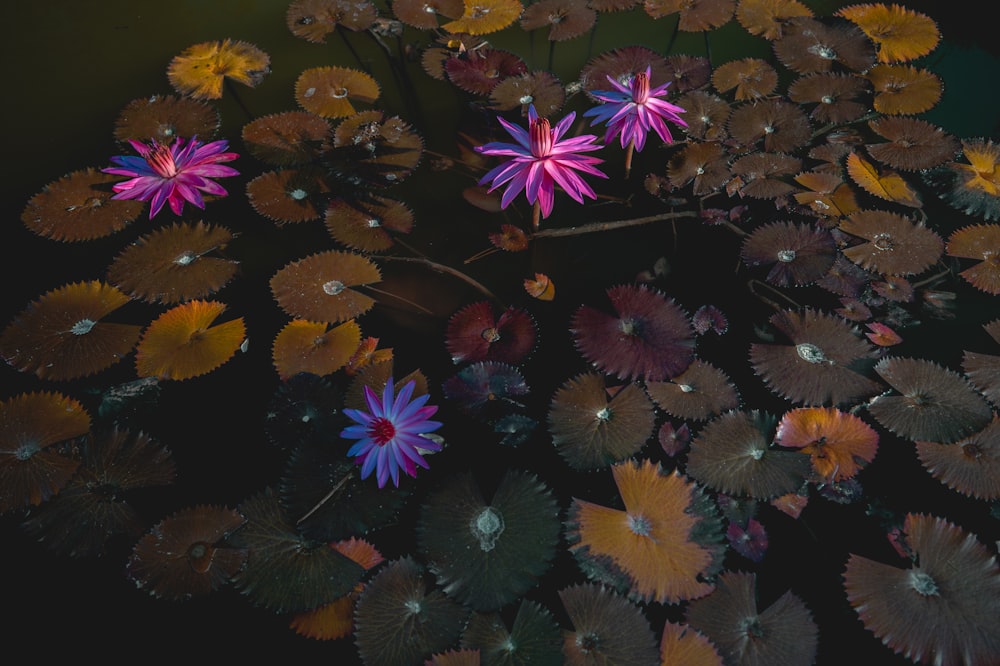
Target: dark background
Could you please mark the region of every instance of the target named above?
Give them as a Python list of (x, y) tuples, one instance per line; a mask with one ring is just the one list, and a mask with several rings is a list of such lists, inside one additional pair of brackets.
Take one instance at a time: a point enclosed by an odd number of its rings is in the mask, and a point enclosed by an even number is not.
[[(254, 43), (272, 56), (272, 72), (257, 89), (239, 91), (256, 115), (294, 109), (293, 84), (302, 68), (346, 60), (334, 46), (311, 45), (290, 35), (283, 21), (287, 2), (223, 0), (178, 2), (122, 1), (83, 2), (11, 0), (0, 7), (0, 78), (6, 89), (2, 106), (4, 155), (2, 237), (0, 321), (7, 322), (31, 300), (68, 282), (101, 278), (104, 267), (126, 242), (121, 236), (72, 246), (36, 237), (21, 225), (20, 214), (29, 197), (66, 173), (90, 166), (101, 167), (119, 150), (111, 136), (119, 109), (134, 98), (171, 92), (164, 73), (171, 58), (192, 43), (229, 37)], [(20, 516), (0, 516), (3, 549), (0, 594), (7, 608), (1, 625), (7, 651), (43, 660), (83, 656), (115, 661), (173, 657), (203, 661), (220, 658), (333, 658), (333, 663), (351, 663), (346, 642), (324, 643), (298, 638), (287, 627), (287, 619), (255, 607), (231, 588), (189, 603), (157, 601), (135, 587), (123, 574), (130, 543), (115, 539), (104, 557), (79, 560), (53, 553), (19, 529)], [(257, 415), (261, 413), (277, 379), (268, 371), (270, 338), (265, 332), (251, 340), (251, 351), (230, 369), (167, 390), (155, 433), (174, 450), (180, 473), (178, 487), (139, 499), (152, 524), (172, 510), (197, 502), (235, 505), (277, 478), (283, 457), (266, 443)], [(854, 508), (816, 502), (798, 524), (777, 513), (768, 516), (772, 535), (771, 554), (760, 570), (765, 596), (781, 594), (778, 578), (807, 601), (821, 628), (821, 663), (837, 664), (847, 657), (868, 657), (880, 664), (901, 663), (864, 630), (843, 601), (838, 574), (849, 551), (887, 559), (892, 556), (880, 532)], [(947, 40), (930, 59), (945, 81), (945, 98), (928, 117), (961, 137), (997, 135), (1000, 87), (997, 39), (978, 2), (904, 2), (936, 18)], [(428, 358), (428, 373), (439, 382), (448, 370), (440, 338), (445, 316), (477, 295), (431, 276), (421, 276), (438, 317), (422, 317), (389, 308), (372, 317), (370, 325), (409, 363)], [(257, 297), (228, 294), (227, 299), (257, 332), (274, 329), (283, 320), (272, 302), (256, 300), (277, 264), (263, 251), (273, 243), (288, 243), (289, 253), (313, 241), (308, 232), (288, 240), (254, 218), (234, 198), (214, 203), (205, 216), (253, 229), (262, 244), (245, 246), (245, 283)], [(549, 314), (555, 328), (583, 298), (592, 302), (608, 280), (628, 280), (631, 276), (616, 272), (603, 241), (579, 240), (571, 249), (583, 262), (576, 269), (599, 267), (577, 285), (559, 284), (567, 304)], [(901, 511), (936, 511), (949, 502), (949, 514), (987, 525), (982, 506), (958, 500), (933, 482), (895, 490), (890, 500)], [(738, 313), (744, 296), (712, 292), (712, 271), (731, 267), (686, 265), (684, 251), (672, 255), (676, 275), (702, 275), (702, 287), (683, 292), (687, 308), (706, 296)], [(547, 387), (541, 378), (533, 388), (544, 397), (570, 373), (581, 370), (577, 357), (556, 355), (558, 339), (549, 339), (526, 372), (539, 379), (554, 362), (560, 367)], [(903, 444), (887, 437), (869, 479), (873, 487), (889, 487), (893, 475), (917, 471)], [(651, 266), (669, 238), (647, 247), (648, 235), (625, 233), (615, 238), (614, 248), (628, 248), (628, 265)], [(5, 366), (0, 367), (0, 398), (53, 387)], [(223, 136), (235, 139), (246, 117), (230, 97), (219, 101)], [(714, 357), (733, 361), (725, 369), (736, 376), (746, 353), (743, 343), (715, 342)], [(554, 245), (535, 256), (538, 266), (559, 266), (564, 249)], [(764, 310), (747, 310), (743, 335)], [(388, 275), (390, 284), (405, 287), (411, 275)], [(948, 336), (950, 329), (941, 324), (927, 334)], [(147, 221), (141, 217), (129, 231), (140, 234)], [(229, 190), (240, 195), (243, 183), (234, 178)], [(233, 382), (243, 372), (259, 384)], [(810, 525), (823, 525), (823, 533), (808, 535)], [(453, 436), (477, 437), (474, 423), (468, 432)], [(806, 3), (820, 11), (831, 3)], [(188, 399), (194, 389), (206, 399)], [(387, 105), (399, 104), (387, 93)], [(766, 394), (753, 398), (767, 404)]]

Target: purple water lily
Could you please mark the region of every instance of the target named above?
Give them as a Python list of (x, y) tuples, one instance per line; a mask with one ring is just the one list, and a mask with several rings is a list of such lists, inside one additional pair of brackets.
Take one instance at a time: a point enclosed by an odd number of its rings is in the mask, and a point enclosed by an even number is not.
[(552, 128), (546, 118), (540, 118), (532, 104), (528, 111), (529, 129), (525, 130), (498, 116), (498, 121), (518, 143), (492, 142), (475, 148), (478, 153), (512, 158), (491, 170), (479, 182), (480, 186), (491, 181), (490, 192), (507, 183), (501, 199), (501, 207), (505, 209), (523, 189), (529, 203), (533, 204), (533, 225), (537, 230), (540, 216), (547, 219), (553, 208), (555, 188), (557, 184), (577, 202), (582, 203), (584, 195), (596, 200), (596, 194), (577, 172), (607, 178), (594, 165), (601, 163), (603, 159), (579, 154), (602, 149), (595, 135), (583, 135), (566, 139), (562, 138), (575, 119), (575, 112), (571, 112)]
[(626, 175), (630, 171), (632, 151), (642, 152), (648, 131), (653, 129), (665, 143), (673, 143), (673, 138), (665, 121), (687, 128), (687, 123), (678, 116), (686, 110), (659, 98), (666, 96), (670, 81), (650, 90), (651, 66), (643, 72), (639, 72), (628, 78), (624, 85), (609, 75), (608, 80), (616, 90), (612, 91), (593, 90), (590, 94), (600, 100), (601, 104), (584, 112), (583, 116), (593, 118), (591, 126), (603, 122), (608, 122), (604, 140), (606, 144), (619, 134), (621, 147), (626, 149)]
[(423, 435), (439, 428), (443, 424), (428, 419), (438, 410), (437, 406), (424, 406), (430, 396), (426, 394), (411, 400), (415, 385), (413, 380), (406, 383), (395, 396), (392, 378), (387, 381), (381, 399), (368, 385), (363, 388), (368, 411), (346, 408), (343, 413), (357, 423), (342, 430), (340, 437), (360, 440), (348, 450), (348, 456), (355, 457), (361, 466), (361, 478), (366, 479), (375, 470), (379, 488), (384, 487), (389, 479), (398, 487), (400, 469), (410, 476), (415, 476), (417, 466), (429, 468), (421, 453), (440, 450), (441, 444)]
[(216, 196), (226, 196), (228, 191), (211, 179), (239, 175), (238, 170), (219, 164), (237, 159), (238, 153), (227, 152), (228, 142), (224, 140), (202, 143), (194, 136), (189, 141), (179, 137), (169, 146), (153, 141), (148, 144), (133, 140), (128, 141), (139, 155), (111, 157), (111, 161), (118, 166), (102, 169), (104, 173), (131, 177), (114, 185), (114, 199), (132, 199), (151, 202), (150, 220), (168, 203), (175, 214), (180, 215), (185, 201), (203, 209), (204, 201), (201, 192)]

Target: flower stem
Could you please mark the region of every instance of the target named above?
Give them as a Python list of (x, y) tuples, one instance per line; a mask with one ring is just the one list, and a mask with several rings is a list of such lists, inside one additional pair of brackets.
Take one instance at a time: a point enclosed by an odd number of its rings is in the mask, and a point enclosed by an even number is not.
[(379, 289), (370, 285), (360, 285), (360, 287), (386, 296), (394, 298), (411, 306), (418, 310), (430, 315), (434, 314), (432, 311), (422, 306), (417, 303), (399, 295), (385, 290)]
[(405, 242), (401, 239), (397, 237), (393, 237), (393, 241), (413, 254), (420, 257), (427, 258), (427, 255), (423, 252), (409, 244)]
[(403, 55), (405, 48), (401, 34), (396, 35), (397, 57), (396, 61), (398, 69), (404, 85), (404, 95), (413, 100), (414, 108), (414, 118), (419, 126), (427, 126), (420, 103), (421, 96), (418, 92), (409, 73), (407, 65), (407, 61)]
[(914, 289), (935, 283), (953, 272), (949, 269), (945, 268), (945, 269), (918, 282), (915, 282), (911, 285)]
[(757, 298), (777, 311), (784, 309), (775, 301), (759, 293), (758, 287), (762, 287), (768, 290), (773, 294), (783, 299), (792, 306), (795, 310), (801, 310), (802, 306), (785, 294), (764, 282), (756, 279), (750, 279), (747, 284), (750, 292)]
[(664, 55), (669, 55), (672, 49), (676, 39), (678, 35), (680, 18), (679, 12), (677, 18), (674, 24), (674, 28), (671, 34), (670, 38), (664, 51)]
[(466, 258), (463, 262), (464, 264), (468, 264), (483, 258), (492, 254), (496, 252), (500, 251), (500, 248), (493, 246), (480, 251)]
[(461, 280), (483, 294), (487, 297), (503, 305), (503, 303), (486, 287), (466, 274), (449, 266), (435, 262), (429, 259), (417, 257), (384, 256), (380, 260), (414, 263), (420, 264), (435, 271), (453, 276)]
[(479, 172), (485, 171), (483, 167), (458, 158), (428, 149), (424, 149), (425, 154), (465, 166), (474, 171)]
[[(419, 97), (414, 89), (407, 73), (405, 63), (401, 57), (395, 56), (389, 47), (372, 28), (365, 31), (369, 38), (381, 49), (385, 56), (395, 83), (408, 113), (418, 125), (424, 125), (418, 103)], [(401, 38), (397, 36), (397, 42), (398, 54), (402, 54), (403, 50)]]
[(252, 121), (254, 117), (242, 99), (232, 81), (227, 77), (223, 79), (225, 87), (240, 108), (247, 117), (248, 121)]
[(633, 154), (635, 145), (633, 140), (631, 140), (628, 145), (626, 150), (625, 163), (625, 179), (629, 178), (631, 169)]
[(589, 32), (588, 39), (588, 44), (586, 54), (587, 61), (591, 59), (593, 52), (597, 27), (600, 22), (595, 22), (594, 26), (593, 26)]
[(533, 229), (536, 233), (538, 231), (540, 224), (540, 202), (536, 199), (533, 205), (532, 214), (532, 219)]
[(360, 55), (348, 39), (344, 28), (338, 24), (335, 29), (338, 35), (363, 71), (371, 76), (372, 74), (370, 69), (361, 58)]
[(354, 470), (351, 471), (340, 479), (327, 494), (308, 511), (296, 521), (296, 525), (300, 525), (318, 510), (336, 494), (347, 482), (354, 475)]
[(606, 231), (638, 226), (655, 222), (688, 217), (698, 217), (694, 211), (679, 211), (644, 217), (586, 224), (578, 227), (553, 228), (535, 232), (531, 238), (548, 238), (572, 236)]

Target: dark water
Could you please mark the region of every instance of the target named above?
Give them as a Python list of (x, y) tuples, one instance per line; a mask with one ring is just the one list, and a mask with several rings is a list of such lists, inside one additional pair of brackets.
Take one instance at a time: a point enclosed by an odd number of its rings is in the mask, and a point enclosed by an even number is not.
[[(5, 168), (3, 183), (1, 324), (43, 293), (73, 281), (100, 279), (109, 261), (149, 224), (143, 215), (123, 234), (82, 244), (62, 244), (35, 236), (21, 225), (20, 214), (28, 198), (62, 175), (86, 167), (103, 167), (119, 150), (112, 137), (114, 119), (132, 99), (171, 92), (165, 73), (169, 59), (191, 44), (230, 37), (253, 43), (271, 55), (271, 73), (257, 89), (238, 88), (241, 99), (254, 116), (295, 109), (294, 80), (305, 67), (352, 63), (341, 44), (315, 45), (296, 38), (285, 28), (286, 1), (214, 0), (210, 2), (35, 2), (12, 0), (1, 8)], [(3, 631), (9, 652), (36, 656), (73, 655), (116, 661), (170, 654), (235, 659), (271, 654), (281, 659), (315, 658), (353, 664), (349, 641), (324, 643), (298, 638), (287, 627), (287, 619), (254, 607), (232, 589), (184, 604), (154, 600), (128, 582), (122, 566), (132, 544), (113, 542), (105, 557), (79, 560), (52, 553), (19, 530), (17, 516), (3, 516), (2, 595), (7, 608)], [(226, 289), (225, 299), (251, 328), (251, 350), (222, 371), (169, 388), (155, 417), (156, 435), (173, 449), (180, 472), (177, 488), (141, 499), (151, 525), (171, 511), (196, 503), (236, 504), (276, 480), (284, 460), (266, 441), (258, 419), (278, 382), (269, 361), (270, 339), (284, 321), (267, 292), (267, 279), (287, 261), (304, 255), (326, 240), (321, 228), (279, 234), (239, 201), (247, 177), (225, 183), (235, 196), (212, 204), (203, 217), (245, 232), (238, 247), (243, 269), (238, 289)], [(781, 413), (781, 403), (769, 397), (743, 363), (753, 326), (767, 318), (767, 308), (713, 287), (731, 270), (735, 241), (700, 231), (679, 238), (667, 229), (619, 232), (612, 241), (594, 237), (540, 245), (521, 263), (484, 262), (468, 270), (504, 298), (516, 298), (520, 279), (534, 270), (575, 277), (559, 284), (561, 304), (538, 317), (544, 342), (526, 370), (540, 406), (567, 377), (583, 369), (565, 327), (578, 303), (595, 302), (606, 285), (626, 281), (667, 253), (673, 270), (668, 287), (691, 310), (706, 298), (733, 314), (733, 333), (726, 341), (707, 341), (699, 352), (721, 362), (739, 386), (755, 387), (754, 403)], [(840, 663), (841, 658), (867, 656), (883, 664), (899, 662), (866, 631), (844, 603), (838, 577), (847, 553), (859, 552), (876, 559), (891, 556), (882, 535), (858, 508), (814, 502), (808, 521), (797, 523), (775, 516), (770, 555), (758, 569), (762, 580), (778, 581), (766, 594), (792, 589), (806, 600), (820, 627), (820, 663)], [(956, 40), (943, 43), (928, 62), (945, 80), (945, 96), (927, 118), (961, 137), (997, 136), (1000, 82), (994, 45), (964, 21), (960, 3), (940, 21), (946, 38), (954, 27)], [(390, 268), (384, 286), (403, 291), (435, 312), (430, 317), (390, 304), (366, 318), (365, 332), (383, 337), (403, 362), (421, 366), (437, 384), (450, 372), (441, 334), (448, 314), (481, 296), (465, 285), (424, 272)], [(455, 208), (456, 179), (418, 169), (406, 187), (421, 194), (415, 240), (453, 264), (482, 247), (489, 227), (464, 207)], [(915, 463), (902, 442), (887, 437), (867, 481), (895, 511), (942, 512), (997, 533), (983, 503), (962, 501), (933, 482), (900, 488), (892, 477), (913, 474)], [(434, 122), (421, 127), (428, 146), (445, 146), (464, 113), (452, 89), (424, 77), (418, 106)], [(666, 29), (654, 21), (627, 22), (611, 16), (594, 37), (593, 53), (624, 44), (664, 45)], [(722, 29), (712, 51), (718, 62), (767, 52), (758, 41), (745, 40), (733, 24)], [(939, 362), (958, 368), (963, 342), (975, 335), (959, 323), (931, 323), (919, 336), (952, 339), (955, 348), (941, 352)], [(27, 390), (53, 389), (52, 385), (4, 366), (0, 368), (1, 400)], [(229, 94), (217, 103), (223, 123), (218, 136), (235, 142), (248, 117)], [(557, 47), (553, 68), (568, 80), (589, 57), (585, 45), (572, 43)], [(996, 303), (971, 292), (967, 317), (984, 322), (1000, 315)], [(545, 66), (548, 44), (520, 36), (506, 44)], [(381, 52), (359, 38), (354, 42), (384, 81), (390, 81)], [(456, 414), (455, 442), (472, 447), (482, 434)], [(387, 82), (381, 107), (405, 115), (408, 104)], [(702, 40), (682, 36), (673, 51), (703, 55)], [(263, 170), (249, 158), (240, 161), (249, 177)], [(810, 2), (818, 14), (837, 4)], [(108, 374), (126, 379), (130, 369), (123, 366)], [(717, 252), (686, 252), (717, 243)]]

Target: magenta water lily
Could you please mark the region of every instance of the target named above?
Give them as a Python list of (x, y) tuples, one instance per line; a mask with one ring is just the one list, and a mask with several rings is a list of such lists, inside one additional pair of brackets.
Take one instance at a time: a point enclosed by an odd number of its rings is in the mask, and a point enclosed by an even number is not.
[(641, 152), (644, 147), (648, 130), (653, 129), (666, 144), (674, 142), (666, 121), (687, 128), (687, 123), (678, 115), (686, 111), (681, 107), (660, 99), (667, 94), (670, 81), (650, 90), (651, 66), (643, 72), (639, 72), (628, 78), (624, 84), (610, 76), (606, 77), (616, 90), (612, 91), (593, 90), (590, 94), (600, 100), (601, 104), (584, 112), (583, 116), (593, 118), (592, 126), (602, 122), (608, 123), (604, 139), (607, 144), (616, 136), (620, 136), (621, 147), (627, 149), (626, 162), (626, 174), (630, 171), (632, 151)]
[(533, 226), (537, 229), (539, 225), (539, 212), (544, 219), (549, 216), (553, 208), (555, 188), (557, 184), (577, 202), (582, 204), (584, 196), (595, 199), (597, 195), (577, 171), (606, 179), (606, 175), (593, 165), (603, 163), (602, 159), (581, 154), (600, 150), (603, 146), (595, 142), (598, 138), (593, 135), (583, 135), (566, 139), (562, 138), (575, 119), (575, 112), (569, 113), (552, 128), (547, 118), (539, 117), (532, 104), (528, 111), (529, 129), (525, 130), (498, 116), (498, 121), (518, 143), (492, 142), (476, 147), (478, 153), (512, 158), (488, 172), (479, 182), (480, 186), (491, 181), (490, 192), (507, 184), (501, 199), (501, 207), (506, 208), (523, 189), (533, 208)]
[(181, 215), (185, 201), (204, 210), (203, 192), (215, 196), (227, 196), (227, 191), (212, 179), (240, 175), (236, 169), (220, 164), (239, 158), (237, 153), (228, 151), (228, 143), (225, 139), (202, 144), (195, 136), (188, 140), (178, 137), (171, 145), (163, 145), (154, 140), (148, 144), (133, 140), (128, 141), (139, 155), (111, 157), (111, 161), (118, 166), (102, 169), (106, 173), (130, 177), (129, 180), (114, 184), (114, 199), (132, 199), (151, 202), (150, 219), (156, 216), (166, 202), (175, 214)]
[(413, 380), (407, 382), (395, 395), (393, 379), (387, 381), (381, 399), (368, 385), (363, 388), (368, 411), (346, 408), (343, 413), (357, 423), (344, 429), (340, 437), (360, 440), (348, 450), (348, 455), (355, 458), (361, 466), (361, 476), (363, 480), (377, 470), (376, 476), (379, 488), (384, 487), (390, 478), (395, 486), (399, 486), (399, 472), (401, 468), (408, 476), (416, 476), (417, 466), (429, 468), (421, 453), (441, 450), (440, 443), (423, 435), (438, 429), (443, 424), (428, 419), (437, 412), (437, 406), (425, 405), (430, 396), (425, 394), (411, 400), (415, 385)]

